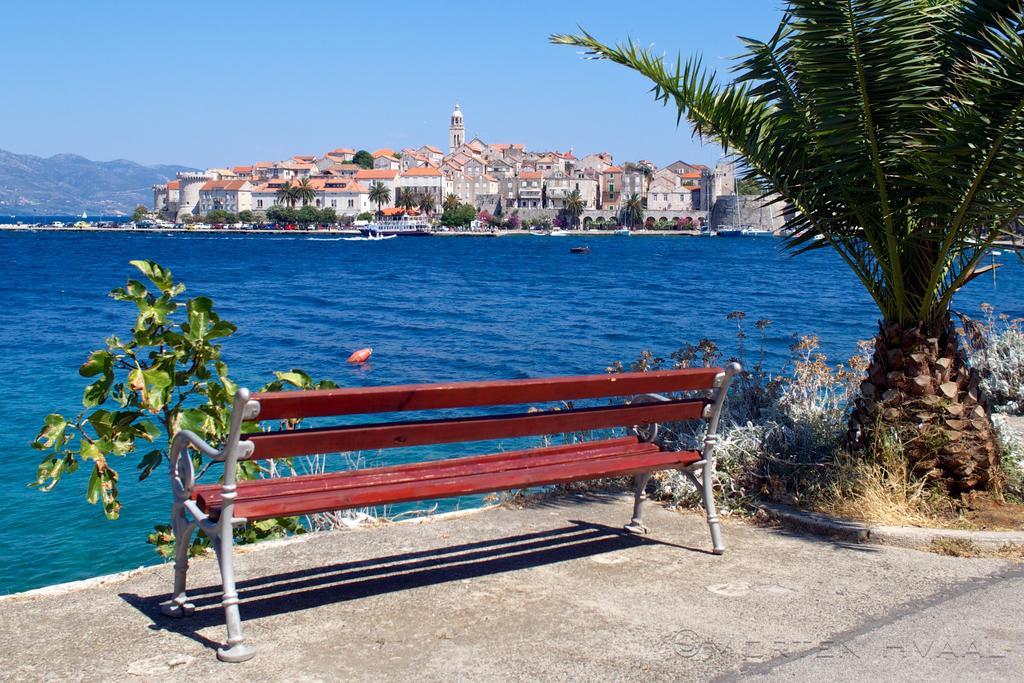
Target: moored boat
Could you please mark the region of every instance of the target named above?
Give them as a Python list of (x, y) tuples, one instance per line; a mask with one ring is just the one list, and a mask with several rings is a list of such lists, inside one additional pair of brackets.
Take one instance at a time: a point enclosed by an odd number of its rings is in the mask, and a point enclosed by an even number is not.
[(416, 211), (396, 208), (392, 209), (384, 209), (375, 221), (359, 228), (364, 237), (376, 235), (381, 236), (429, 236), (431, 232), (430, 223)]

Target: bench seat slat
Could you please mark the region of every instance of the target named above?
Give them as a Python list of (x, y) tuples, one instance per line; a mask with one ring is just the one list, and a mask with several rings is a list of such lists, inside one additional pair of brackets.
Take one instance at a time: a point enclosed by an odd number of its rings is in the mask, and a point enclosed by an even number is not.
[(694, 368), (640, 373), (629, 373), (494, 381), (422, 384), (304, 391), (286, 391), (255, 394), (252, 398), (260, 403), (259, 415), (253, 419), (264, 420), (341, 415), (540, 403), (608, 397), (711, 389), (722, 368)]
[(682, 399), (672, 401), (542, 412), (415, 421), (406, 421), (249, 434), (245, 438), (256, 446), (249, 459), (269, 459), (302, 455), (371, 450), (431, 444), (476, 441), (521, 437), (696, 419), (702, 417), (707, 399)]
[[(285, 495), (351, 488), (481, 474), (491, 472), (534, 468), (545, 465), (569, 462), (583, 458), (598, 458), (619, 455), (632, 450), (644, 451), (651, 450), (634, 436), (629, 437), (506, 452), (482, 456), (465, 457), (372, 468), (240, 482), (237, 487), (238, 495), (248, 500)], [(221, 505), (221, 490), (219, 484), (197, 486), (193, 495), (203, 510)]]
[[(586, 455), (570, 461), (525, 468), (494, 471), (462, 476), (452, 476), (387, 484), (374, 484), (336, 490), (301, 492), (264, 498), (260, 497), (248, 498), (241, 491), (235, 502), (233, 516), (253, 520), (279, 516), (287, 516), (485, 493), (526, 487), (550, 485), (687, 466), (700, 459), (699, 453), (692, 451), (662, 452), (652, 443), (626, 447), (620, 454), (597, 458)], [(219, 511), (216, 506), (206, 511), (215, 517)]]

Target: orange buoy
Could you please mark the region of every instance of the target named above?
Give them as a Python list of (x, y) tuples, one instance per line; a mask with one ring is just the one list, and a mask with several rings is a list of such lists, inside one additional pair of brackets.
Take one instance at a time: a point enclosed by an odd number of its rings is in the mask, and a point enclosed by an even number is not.
[(369, 346), (358, 350), (351, 354), (347, 360), (348, 363), (358, 364), (366, 362), (371, 357), (373, 350)]

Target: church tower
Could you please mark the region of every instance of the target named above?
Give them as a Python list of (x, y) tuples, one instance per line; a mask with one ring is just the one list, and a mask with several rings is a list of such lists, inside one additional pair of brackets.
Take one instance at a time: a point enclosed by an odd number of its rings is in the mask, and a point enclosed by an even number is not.
[(451, 116), (450, 125), (450, 139), (449, 137), (450, 146), (449, 153), (452, 153), (465, 142), (465, 131), (463, 115), (457, 102), (455, 108)]

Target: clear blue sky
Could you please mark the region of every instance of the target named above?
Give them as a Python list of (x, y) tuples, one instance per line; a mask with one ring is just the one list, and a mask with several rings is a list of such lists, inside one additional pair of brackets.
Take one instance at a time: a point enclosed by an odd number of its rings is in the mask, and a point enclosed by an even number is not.
[(551, 32), (572, 32), (578, 23), (606, 41), (633, 37), (669, 54), (701, 52), (708, 64), (725, 67), (741, 49), (735, 35), (769, 37), (781, 13), (782, 0), (718, 0), (714, 2), (567, 0), (500, 2), (235, 2), (113, 2), (36, 2), (5, 3), (1, 63), (0, 149), (43, 155), (69, 151), (99, 160), (126, 158), (145, 163), (176, 163), (204, 167), (283, 159), (295, 154), (318, 154), (339, 146), (371, 149), (426, 144), (447, 148), (447, 121), (455, 100), (461, 101), (469, 137), (477, 133), (487, 141), (522, 142), (532, 149), (573, 148), (578, 155), (608, 149), (620, 160), (647, 158), (661, 165), (678, 158), (707, 163), (720, 158), (720, 149), (699, 145), (686, 126), (676, 129), (674, 113), (653, 103), (643, 79), (614, 64), (582, 60), (573, 48), (548, 44)]

